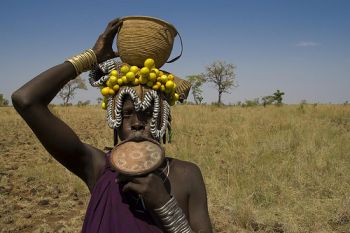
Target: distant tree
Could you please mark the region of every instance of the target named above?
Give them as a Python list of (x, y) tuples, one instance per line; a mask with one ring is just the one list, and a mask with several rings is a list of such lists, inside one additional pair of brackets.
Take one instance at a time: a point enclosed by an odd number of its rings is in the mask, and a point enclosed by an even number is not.
[(70, 102), (74, 97), (76, 93), (76, 91), (80, 89), (85, 90), (87, 90), (87, 87), (85, 81), (79, 75), (78, 77), (70, 81), (63, 87), (59, 93), (60, 98), (62, 98), (64, 107), (65, 106), (68, 106)]
[(261, 98), (262, 103), (265, 108), (267, 104), (268, 105), (269, 105), (273, 103), (275, 99), (274, 100), (274, 96), (265, 96)]
[(251, 107), (258, 106), (259, 104), (259, 98), (255, 98), (252, 100), (245, 100), (245, 102), (240, 106), (245, 107)]
[(201, 88), (203, 84), (204, 84), (206, 80), (203, 76), (204, 75), (190, 75), (192, 76), (187, 76), (187, 80), (191, 83), (192, 87), (191, 86), (192, 92), (192, 94), (194, 98), (195, 103), (197, 104), (201, 104), (202, 100), (203, 100), (202, 93), (203, 92)]
[(213, 83), (218, 92), (218, 104), (222, 104), (222, 100), (221, 98), (223, 93), (229, 93), (229, 91), (232, 87), (236, 87), (236, 78), (235, 69), (236, 67), (232, 64), (227, 64), (226, 62), (222, 61), (217, 61), (206, 67), (206, 72), (204, 75), (207, 81)]
[(303, 99), (304, 100), (301, 100), (300, 104), (306, 105), (307, 104), (307, 100)]
[(0, 94), (0, 107), (4, 106), (8, 106), (9, 105), (9, 101), (2, 95), (4, 94)]
[(272, 95), (274, 96), (274, 100), (275, 100), (277, 105), (281, 105), (282, 103), (282, 97), (285, 93), (284, 92), (280, 92), (280, 90), (278, 90)]
[(85, 106), (90, 105), (90, 100), (85, 100), (87, 101), (78, 101), (77, 105), (80, 106)]

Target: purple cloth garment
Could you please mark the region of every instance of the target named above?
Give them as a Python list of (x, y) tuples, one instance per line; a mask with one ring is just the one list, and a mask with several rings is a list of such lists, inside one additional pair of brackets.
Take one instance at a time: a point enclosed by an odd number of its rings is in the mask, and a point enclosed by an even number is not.
[(115, 182), (117, 175), (116, 171), (112, 170), (108, 159), (110, 154), (109, 152), (106, 156), (106, 165), (99, 178), (92, 192), (91, 198), (87, 209), (83, 226), (82, 233), (161, 233), (162, 231), (156, 225), (152, 219), (151, 215), (146, 211), (142, 211), (142, 207), (140, 199), (130, 193), (123, 193), (121, 190), (121, 185)]

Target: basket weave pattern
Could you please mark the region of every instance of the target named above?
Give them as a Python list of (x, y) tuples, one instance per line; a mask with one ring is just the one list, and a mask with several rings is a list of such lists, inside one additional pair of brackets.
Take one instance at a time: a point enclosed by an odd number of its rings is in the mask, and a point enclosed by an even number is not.
[(146, 17), (127, 17), (123, 19), (123, 24), (118, 32), (117, 45), (119, 55), (122, 61), (130, 65), (135, 65), (139, 67), (143, 67), (144, 61), (148, 58), (154, 58), (156, 67), (159, 68), (165, 64), (171, 53), (173, 46), (174, 39), (177, 34), (176, 29), (171, 25), (163, 21), (154, 18)]

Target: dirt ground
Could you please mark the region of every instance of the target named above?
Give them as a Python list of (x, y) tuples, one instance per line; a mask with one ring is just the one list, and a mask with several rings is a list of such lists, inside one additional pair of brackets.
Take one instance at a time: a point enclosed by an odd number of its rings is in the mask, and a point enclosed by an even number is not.
[(1, 153), (0, 168), (0, 233), (21, 232), (80, 232), (82, 225), (83, 219), (90, 195), (82, 183), (68, 171), (51, 158), (33, 135), (29, 128), (25, 126), (23, 121), (10, 108), (6, 109), (2, 108), (1, 115), (0, 149)]

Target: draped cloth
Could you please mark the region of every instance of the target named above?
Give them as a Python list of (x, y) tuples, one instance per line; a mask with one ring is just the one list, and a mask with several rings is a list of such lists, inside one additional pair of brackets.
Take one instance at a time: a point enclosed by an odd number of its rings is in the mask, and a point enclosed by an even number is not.
[(82, 229), (82, 233), (161, 233), (160, 228), (155, 223), (149, 213), (143, 209), (141, 200), (137, 196), (130, 193), (123, 193), (121, 190), (121, 184), (116, 183), (117, 172), (111, 169), (111, 166), (109, 160), (110, 152), (106, 156), (106, 164), (92, 192), (91, 198), (87, 209)]

